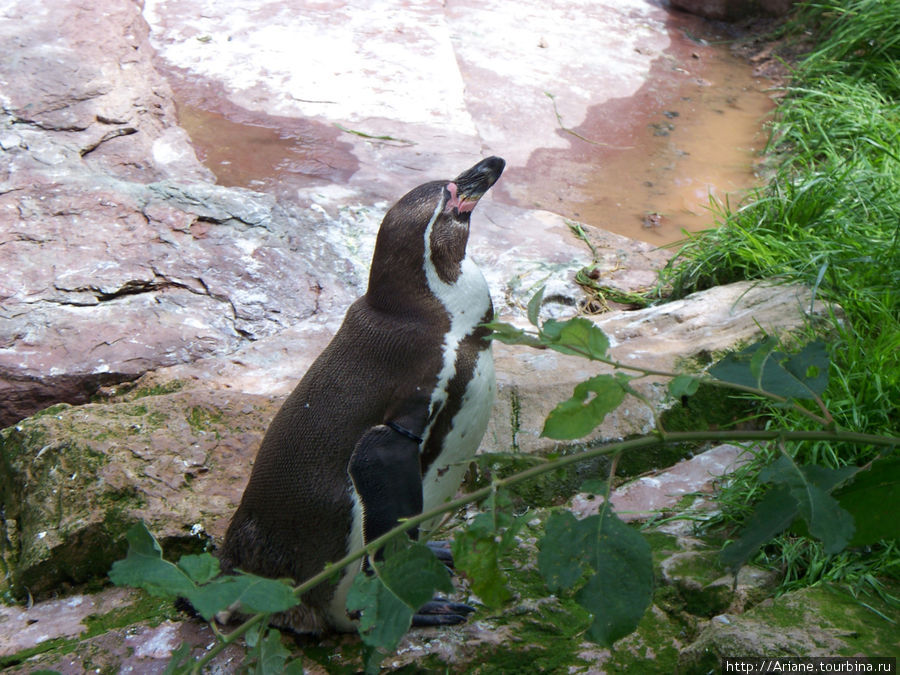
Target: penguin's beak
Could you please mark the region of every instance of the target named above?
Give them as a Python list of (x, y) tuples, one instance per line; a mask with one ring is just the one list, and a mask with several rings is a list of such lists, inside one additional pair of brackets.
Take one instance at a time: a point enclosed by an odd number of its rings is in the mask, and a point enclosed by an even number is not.
[(448, 207), (456, 208), (459, 213), (469, 212), (474, 208), (478, 201), (497, 181), (505, 168), (505, 160), (499, 157), (493, 156), (485, 159), (461, 174), (452, 182), (447, 185), (447, 189), (450, 193), (450, 198), (447, 203)]

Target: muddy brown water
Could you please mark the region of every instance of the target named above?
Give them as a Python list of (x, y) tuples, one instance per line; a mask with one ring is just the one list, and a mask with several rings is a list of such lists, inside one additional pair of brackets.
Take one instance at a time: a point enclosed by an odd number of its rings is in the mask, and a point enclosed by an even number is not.
[(525, 167), (507, 169), (501, 188), (506, 199), (521, 205), (547, 209), (583, 223), (662, 246), (684, 239), (685, 231), (694, 232), (716, 226), (710, 206), (711, 198), (735, 204), (761, 182), (755, 171), (768, 137), (767, 123), (774, 108), (770, 80), (755, 76), (751, 64), (733, 54), (722, 32), (728, 28), (674, 12), (667, 22), (671, 45), (654, 63), (644, 86), (631, 97), (612, 100), (589, 110), (586, 121), (571, 129), (562, 118), (557, 133), (568, 139), (568, 148), (536, 149)]
[[(633, 96), (590, 108), (586, 121), (572, 128), (561, 118), (558, 133), (568, 141), (568, 147), (535, 149), (525, 167), (509, 167), (496, 191), (498, 199), (526, 207), (547, 209), (586, 224), (663, 246), (684, 238), (684, 231), (695, 232), (715, 225), (709, 199), (736, 201), (759, 182), (754, 169), (767, 137), (765, 126), (774, 106), (767, 90), (772, 83), (754, 76), (750, 64), (732, 54), (712, 24), (674, 13), (668, 24), (672, 46), (656, 60), (644, 86)], [(321, 122), (254, 115), (211, 98), (195, 98), (178, 101), (179, 121), (191, 137), (199, 157), (221, 184), (276, 192), (294, 186), (347, 180), (358, 166), (348, 144), (339, 142), (340, 131)], [(555, 114), (553, 94), (547, 93), (548, 114)]]
[(644, 126), (616, 140), (618, 147), (610, 147), (581, 174), (579, 186), (565, 185), (566, 199), (546, 206), (570, 218), (650, 243), (666, 244), (684, 238), (683, 230), (695, 232), (715, 225), (710, 200), (739, 201), (748, 190), (759, 183), (755, 170), (759, 155), (766, 142), (764, 122), (772, 107), (772, 101), (762, 90), (765, 85), (752, 77), (746, 64), (725, 52), (711, 56), (702, 76), (680, 86), (676, 96), (662, 102)]

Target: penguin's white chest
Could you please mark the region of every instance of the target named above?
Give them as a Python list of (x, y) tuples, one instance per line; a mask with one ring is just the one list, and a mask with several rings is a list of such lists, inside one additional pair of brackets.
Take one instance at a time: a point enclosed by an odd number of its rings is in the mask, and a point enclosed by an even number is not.
[[(458, 412), (453, 417), (449, 429), (441, 441), (441, 452), (428, 468), (423, 478), (423, 509), (427, 511), (452, 498), (458, 489), (469, 462), (475, 454), (487, 427), (496, 391), (493, 358), (489, 348), (479, 352), (472, 375), (466, 386)], [(430, 529), (427, 524), (422, 529)]]
[[(489, 344), (478, 350), (471, 373), (466, 381), (461, 401), (442, 439), (434, 439), (440, 442), (440, 453), (427, 469), (423, 479), (424, 510), (428, 510), (453, 497), (461, 482), (469, 461), (476, 452), (487, 426), (496, 390), (493, 360)], [(471, 339), (479, 325), (490, 314), (491, 302), (489, 288), (479, 269), (468, 257), (461, 263), (461, 273), (454, 283), (444, 283), (426, 259), (426, 276), (430, 289), (443, 305), (450, 319), (449, 329), (444, 336), (442, 347), (442, 366), (430, 404), (431, 419), (436, 419), (448, 401), (448, 388), (462, 362), (461, 349), (472, 349)]]

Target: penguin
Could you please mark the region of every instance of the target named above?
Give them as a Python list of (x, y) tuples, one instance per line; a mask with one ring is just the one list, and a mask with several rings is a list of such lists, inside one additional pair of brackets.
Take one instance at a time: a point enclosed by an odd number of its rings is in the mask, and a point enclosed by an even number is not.
[[(496, 389), (488, 329), (482, 325), (494, 318), (490, 290), (480, 270), (467, 254), (470, 220), (475, 205), (500, 177), (506, 161), (490, 156), (451, 180), (431, 181), (412, 189), (387, 211), (378, 231), (366, 293), (351, 305), (337, 333), (302, 378), (273, 419), (260, 446), (245, 491), (228, 527), (219, 555), (223, 571), (241, 570), (272, 578), (290, 578), (299, 583), (393, 528), (400, 520), (426, 511), (453, 497), (485, 432)], [(273, 617), (272, 624), (298, 633), (353, 632), (357, 625), (344, 606), (353, 579), (367, 564), (361, 561), (345, 569), (337, 584), (324, 583), (303, 595), (301, 605)], [(414, 621), (419, 625), (462, 622), (469, 607), (438, 601), (421, 610)]]

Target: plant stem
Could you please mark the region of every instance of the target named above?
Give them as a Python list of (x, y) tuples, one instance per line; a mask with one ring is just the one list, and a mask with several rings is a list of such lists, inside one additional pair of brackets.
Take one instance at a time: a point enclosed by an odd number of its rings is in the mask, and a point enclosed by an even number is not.
[[(536, 477), (543, 473), (589, 459), (609, 454), (618, 455), (627, 451), (640, 449), (662, 444), (671, 444), (692, 441), (821, 441), (826, 440), (868, 444), (883, 446), (900, 446), (900, 437), (888, 437), (852, 432), (830, 431), (796, 431), (774, 430), (670, 432), (660, 430), (650, 435), (610, 444), (557, 458), (544, 464), (537, 465), (507, 477), (493, 480), (490, 485), (459, 497), (404, 521), (388, 532), (334, 563), (329, 565), (325, 569), (294, 588), (293, 592), (297, 597), (333, 576), (340, 570), (368, 554), (372, 554), (392, 539), (406, 533), (412, 528), (443, 514), (489, 497), (499, 489), (511, 486)], [(268, 615), (257, 614), (241, 624), (197, 662), (190, 672), (197, 673), (217, 654)], [(611, 489), (612, 473), (607, 488)]]

